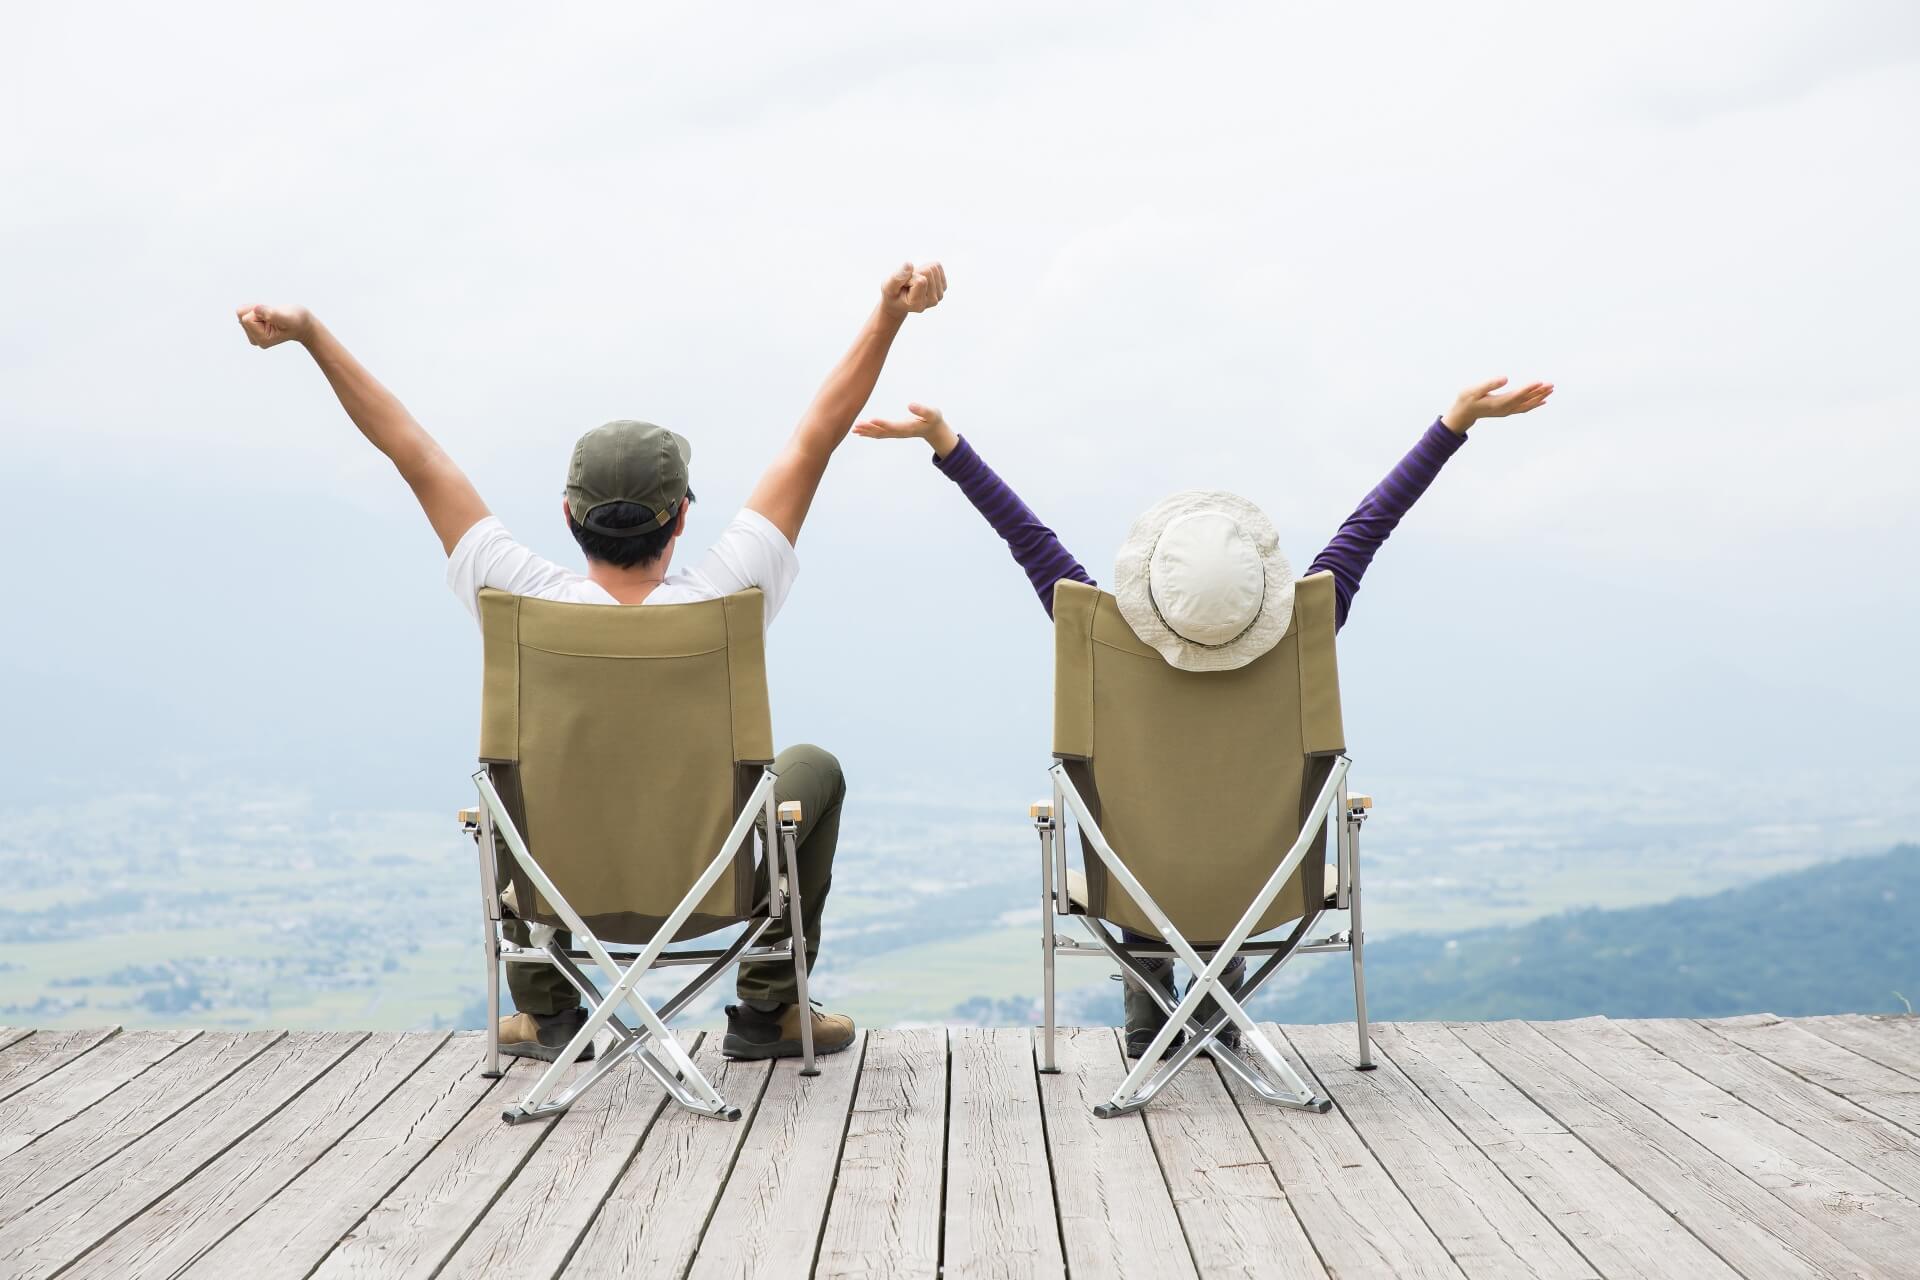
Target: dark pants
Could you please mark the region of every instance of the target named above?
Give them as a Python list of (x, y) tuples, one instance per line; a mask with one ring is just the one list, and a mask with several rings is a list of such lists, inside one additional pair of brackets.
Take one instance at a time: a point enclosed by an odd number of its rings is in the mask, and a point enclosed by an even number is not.
[[(1124, 1004), (1127, 1029), (1157, 1028), (1167, 1019), (1149, 994), (1139, 988), (1130, 975), (1123, 975), (1125, 994)], [(1171, 997), (1175, 994), (1174, 961), (1170, 958), (1150, 957), (1139, 960), (1140, 966), (1163, 992)], [(1231, 994), (1238, 995), (1238, 989), (1245, 976), (1245, 961), (1237, 956), (1221, 975), (1221, 980)], [(1130, 945), (1161, 945), (1161, 939), (1122, 928), (1121, 940)], [(1218, 1013), (1219, 1007), (1212, 998), (1204, 998), (1196, 1012), (1194, 1023), (1203, 1024)]]
[[(845, 785), (840, 765), (833, 755), (813, 745), (798, 745), (781, 752), (773, 766), (777, 779), (775, 793), (778, 801), (798, 800), (803, 808), (797, 834), (796, 857), (809, 972), (818, 955), (823, 905), (830, 891)], [(514, 1008), (541, 1016), (578, 1008), (580, 996), (558, 969), (546, 964), (508, 964), (507, 981)], [(797, 982), (791, 962), (781, 961), (739, 965), (736, 990), (741, 1000), (797, 1002)], [(785, 913), (761, 934), (759, 945), (773, 946), (787, 942), (792, 934)], [(527, 946), (527, 927), (520, 921), (507, 920), (504, 927), (509, 940)], [(763, 862), (759, 874), (760, 893), (767, 891), (767, 868)], [(567, 933), (558, 935), (563, 945), (571, 943)]]

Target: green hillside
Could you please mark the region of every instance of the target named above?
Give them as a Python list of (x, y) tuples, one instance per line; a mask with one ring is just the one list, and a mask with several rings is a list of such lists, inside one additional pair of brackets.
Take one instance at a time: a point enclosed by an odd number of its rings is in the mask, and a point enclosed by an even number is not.
[[(1826, 863), (1715, 894), (1629, 909), (1571, 911), (1520, 926), (1441, 934), (1398, 935), (1367, 947), (1369, 1015), (1378, 1020), (1560, 1018), (1599, 1014), (1617, 1017), (1712, 1017), (1767, 1011), (1787, 1016), (1839, 1012), (1898, 1012), (1906, 1010), (1899, 993), (1920, 1002), (1920, 846), (1902, 845), (1885, 854)], [(1292, 989), (1272, 989), (1254, 1004), (1259, 1016), (1292, 1022), (1341, 1021), (1353, 1017), (1347, 966), (1341, 961), (1302, 959), (1306, 979)]]

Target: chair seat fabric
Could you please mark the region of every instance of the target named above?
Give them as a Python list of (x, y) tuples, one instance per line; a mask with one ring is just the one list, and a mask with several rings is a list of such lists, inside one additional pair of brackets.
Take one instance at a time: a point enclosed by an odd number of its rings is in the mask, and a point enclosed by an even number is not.
[(1086, 915), (1088, 900), (1088, 886), (1086, 874), (1078, 868), (1069, 868), (1066, 873), (1069, 907), (1069, 914)]
[[(1069, 867), (1066, 872), (1068, 908), (1067, 915), (1086, 915), (1088, 908), (1088, 883), (1084, 871)], [(1337, 904), (1337, 893), (1334, 888), (1334, 874), (1330, 865), (1326, 880), (1328, 890), (1325, 901), (1327, 908), (1334, 908)]]

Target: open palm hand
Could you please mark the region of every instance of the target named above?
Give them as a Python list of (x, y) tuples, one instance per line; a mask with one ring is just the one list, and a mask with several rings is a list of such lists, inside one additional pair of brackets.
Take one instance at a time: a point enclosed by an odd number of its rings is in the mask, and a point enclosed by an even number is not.
[(855, 434), (872, 439), (902, 439), (919, 438), (927, 440), (937, 455), (944, 458), (956, 444), (958, 438), (938, 408), (911, 402), (908, 406), (909, 417), (900, 419), (870, 418), (855, 425), (852, 429)]
[(1545, 404), (1555, 388), (1547, 382), (1530, 383), (1514, 391), (1502, 393), (1499, 389), (1506, 385), (1509, 379), (1501, 377), (1466, 389), (1460, 392), (1451, 408), (1442, 417), (1443, 425), (1458, 434), (1463, 434), (1477, 421), (1484, 418), (1504, 417), (1527, 413)]

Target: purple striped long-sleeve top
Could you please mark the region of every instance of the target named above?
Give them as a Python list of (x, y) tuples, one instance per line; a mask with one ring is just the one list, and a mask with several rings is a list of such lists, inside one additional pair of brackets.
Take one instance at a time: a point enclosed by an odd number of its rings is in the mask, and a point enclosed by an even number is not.
[[(1466, 434), (1450, 431), (1437, 418), (1382, 482), (1369, 492), (1309, 567), (1308, 574), (1325, 570), (1333, 574), (1336, 600), (1336, 626), (1343, 626), (1362, 578), (1377, 551), (1447, 461), (1466, 442)], [(952, 479), (1003, 540), (1029, 579), (1044, 609), (1051, 615), (1054, 584), (1063, 579), (1098, 585), (1055, 535), (962, 437), (946, 458), (934, 458), (935, 467)]]

